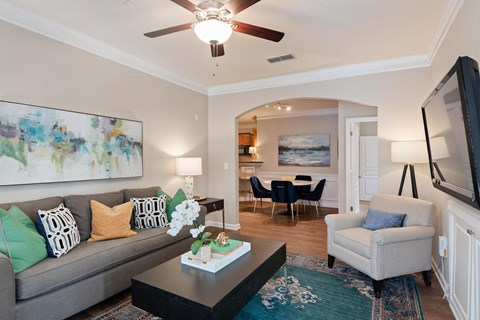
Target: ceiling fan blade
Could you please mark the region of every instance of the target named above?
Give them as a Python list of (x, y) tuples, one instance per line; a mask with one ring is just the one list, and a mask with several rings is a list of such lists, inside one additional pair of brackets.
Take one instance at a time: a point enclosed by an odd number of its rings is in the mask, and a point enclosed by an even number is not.
[(185, 24), (179, 25), (163, 29), (146, 33), (144, 35), (150, 38), (153, 38), (181, 31), (189, 29), (192, 27), (192, 23), (187, 23)]
[(212, 57), (216, 57), (223, 56), (225, 53), (223, 44), (221, 44), (211, 43), (210, 46)]
[(221, 9), (226, 9), (232, 13), (234, 15), (235, 15), (253, 5), (262, 0), (231, 0), (225, 4)]
[(249, 24), (236, 21), (232, 21), (233, 31), (234, 31), (246, 34), (257, 37), (276, 42), (278, 42), (284, 37), (284, 33), (277, 31)]
[(199, 9), (197, 7), (197, 6), (191, 2), (187, 0), (171, 0), (171, 1), (184, 8), (192, 12), (194, 12)]

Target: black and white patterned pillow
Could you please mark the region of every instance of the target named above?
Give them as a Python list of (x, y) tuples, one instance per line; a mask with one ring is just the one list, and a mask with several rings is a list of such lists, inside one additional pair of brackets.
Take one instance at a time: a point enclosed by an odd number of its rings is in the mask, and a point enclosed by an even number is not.
[(161, 227), (166, 227), (168, 223), (166, 211), (166, 195), (162, 195), (158, 197), (138, 198), (130, 198), (134, 203), (134, 228), (139, 229)]
[(49, 210), (38, 210), (38, 212), (35, 223), (40, 234), (45, 237), (48, 255), (57, 258), (65, 254), (80, 243), (80, 234), (73, 216), (68, 208), (65, 208), (63, 204), (61, 204), (57, 207)]

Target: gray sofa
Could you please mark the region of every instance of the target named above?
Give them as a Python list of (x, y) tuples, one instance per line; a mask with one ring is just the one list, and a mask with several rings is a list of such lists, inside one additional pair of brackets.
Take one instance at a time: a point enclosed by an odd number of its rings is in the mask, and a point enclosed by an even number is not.
[[(62, 203), (72, 212), (78, 226), (82, 240), (80, 244), (65, 255), (57, 259), (49, 257), (15, 276), (9, 258), (0, 253), (0, 320), (53, 319), (62, 319), (74, 314), (108, 298), (131, 286), (131, 277), (189, 250), (192, 240), (189, 233), (189, 228), (184, 228), (175, 238), (165, 233), (169, 228), (160, 228), (135, 230), (138, 234), (132, 237), (89, 243), (85, 241), (90, 236), (91, 215), (90, 200), (94, 199), (111, 207), (125, 202), (134, 197), (138, 198), (156, 196), (159, 186), (141, 189), (126, 189), (121, 191), (91, 195), (76, 195), (61, 197), (54, 197), (14, 204), (34, 220), (38, 209), (46, 210), (56, 207)], [(201, 207), (199, 222), (204, 223), (206, 209)], [(12, 203), (0, 204), (0, 208), (8, 210)]]

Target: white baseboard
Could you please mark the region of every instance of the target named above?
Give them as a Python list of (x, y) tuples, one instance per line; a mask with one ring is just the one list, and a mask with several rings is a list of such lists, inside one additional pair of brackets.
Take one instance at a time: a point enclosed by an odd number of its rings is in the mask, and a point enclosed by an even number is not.
[(440, 284), (445, 296), (446, 296), (448, 301), (450, 301), (449, 291), (448, 287), (448, 283), (445, 278), (440, 268), (437, 264), (434, 258), (432, 256), (432, 266), (436, 276)]
[[(223, 227), (223, 223), (220, 221), (206, 221), (205, 225), (207, 226), (211, 226), (221, 228)], [(226, 223), (225, 225), (225, 229), (228, 230), (239, 230), (240, 228), (240, 224), (232, 224)]]
[(449, 285), (445, 277), (440, 268), (437, 264), (433, 257), (432, 258), (432, 266), (436, 276), (444, 293), (444, 297), (446, 297), (446, 301), (447, 301), (452, 312), (456, 320), (457, 319), (461, 319), (455, 309), (456, 308), (452, 308), (450, 292)]

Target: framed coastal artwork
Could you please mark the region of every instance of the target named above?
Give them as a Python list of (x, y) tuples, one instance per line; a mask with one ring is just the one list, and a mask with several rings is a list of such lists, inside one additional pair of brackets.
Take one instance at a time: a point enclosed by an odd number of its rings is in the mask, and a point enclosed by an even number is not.
[(303, 135), (282, 135), (278, 137), (278, 166), (294, 166), (317, 167), (330, 167), (330, 134), (305, 134)]
[(143, 176), (143, 161), (142, 122), (111, 117), (62, 110), (4, 101), (0, 101), (0, 185), (10, 185), (57, 182), (137, 177)]

